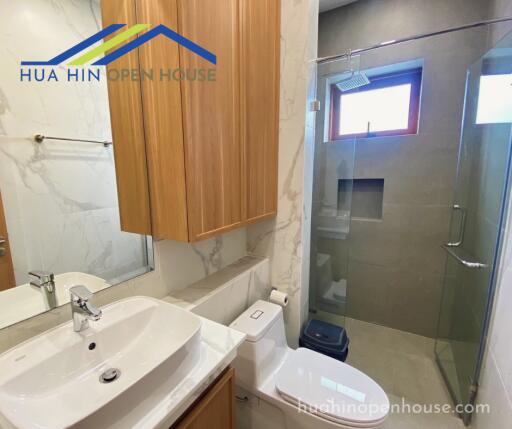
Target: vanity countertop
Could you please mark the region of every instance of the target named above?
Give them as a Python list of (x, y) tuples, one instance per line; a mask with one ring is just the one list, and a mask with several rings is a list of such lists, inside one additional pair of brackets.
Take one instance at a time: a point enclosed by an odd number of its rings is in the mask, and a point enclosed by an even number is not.
[[(168, 429), (218, 376), (223, 372), (236, 357), (237, 349), (245, 339), (245, 334), (201, 317), (201, 332), (198, 342), (190, 345), (188, 350), (182, 352), (188, 357), (180, 368), (170, 371), (164, 365), (154, 370), (151, 376), (153, 380), (150, 385), (134, 385), (112, 401), (109, 405), (90, 416), (81, 422), (73, 426), (74, 429), (84, 429), (93, 427), (97, 429), (144, 429), (157, 428)], [(15, 428), (4, 420), (0, 414), (0, 428), (5, 429)], [(169, 326), (169, 333), (172, 334), (173, 327)]]

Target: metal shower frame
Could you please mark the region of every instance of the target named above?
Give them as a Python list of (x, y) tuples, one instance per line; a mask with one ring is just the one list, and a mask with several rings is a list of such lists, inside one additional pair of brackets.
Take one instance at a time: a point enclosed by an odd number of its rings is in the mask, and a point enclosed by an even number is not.
[(365, 52), (388, 46), (390, 46), (407, 42), (427, 38), (434, 36), (441, 35), (462, 30), (480, 27), (505, 22), (512, 21), (512, 17), (508, 17), (504, 18), (501, 18), (479, 21), (456, 27), (451, 27), (433, 32), (420, 34), (403, 38), (382, 42), (378, 44), (363, 48), (351, 50), (347, 52), (329, 56), (316, 58), (312, 61), (318, 64), (324, 64), (335, 61), (344, 59), (348, 59), (355, 55)]

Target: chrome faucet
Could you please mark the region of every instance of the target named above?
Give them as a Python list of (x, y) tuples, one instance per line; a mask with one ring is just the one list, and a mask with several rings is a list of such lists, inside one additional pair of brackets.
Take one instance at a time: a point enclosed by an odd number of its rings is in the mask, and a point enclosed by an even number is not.
[(49, 310), (57, 307), (56, 291), (54, 274), (50, 272), (44, 271), (29, 271), (29, 276), (33, 278), (30, 282), (30, 285), (41, 290), (46, 304)]
[(93, 295), (85, 286), (79, 285), (70, 288), (72, 316), (73, 322), (73, 327), (75, 332), (81, 332), (89, 327), (89, 320), (94, 321), (100, 320), (102, 316), (102, 311), (89, 302)]

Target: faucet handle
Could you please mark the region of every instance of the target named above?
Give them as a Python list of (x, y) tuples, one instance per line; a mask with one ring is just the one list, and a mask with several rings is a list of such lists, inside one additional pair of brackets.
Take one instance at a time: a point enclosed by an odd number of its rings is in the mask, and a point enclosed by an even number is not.
[(69, 291), (71, 296), (71, 300), (74, 302), (80, 302), (78, 301), (87, 302), (93, 295), (93, 293), (83, 285), (78, 285), (70, 288)]
[(102, 316), (102, 311), (89, 302), (90, 298), (94, 295), (84, 285), (78, 285), (70, 288), (69, 290), (71, 297), (71, 308), (74, 332), (81, 332), (89, 327), (89, 320), (98, 321)]
[(54, 281), (54, 274), (51, 272), (44, 271), (38, 270), (28, 272), (29, 276), (37, 278), (37, 282), (33, 281), (29, 282), (33, 286), (40, 287), (46, 284), (55, 282)]

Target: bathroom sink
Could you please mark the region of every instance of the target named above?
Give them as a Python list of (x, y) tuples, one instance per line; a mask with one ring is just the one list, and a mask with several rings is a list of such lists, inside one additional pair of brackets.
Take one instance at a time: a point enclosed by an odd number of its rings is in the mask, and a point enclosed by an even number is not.
[[(0, 307), (2, 310), (0, 313), (0, 329), (42, 313), (48, 310), (48, 307), (43, 296), (42, 291), (27, 283), (4, 291), (0, 295)], [(70, 287), (77, 285), (85, 285), (92, 292), (96, 292), (110, 287), (110, 284), (103, 279), (92, 275), (79, 272), (70, 272), (55, 275), (55, 280), (57, 304), (59, 306), (63, 305), (69, 302), (70, 295), (69, 291)]]
[(147, 297), (134, 297), (114, 303), (103, 308), (103, 317), (98, 322), (91, 322), (89, 329), (79, 333), (74, 332), (71, 321), (46, 332), (0, 355), (0, 413), (18, 428), (63, 428), (71, 426), (99, 410), (130, 387), (144, 382), (150, 372), (163, 364), (177, 352), (200, 336), (201, 320), (194, 314), (168, 303)]

